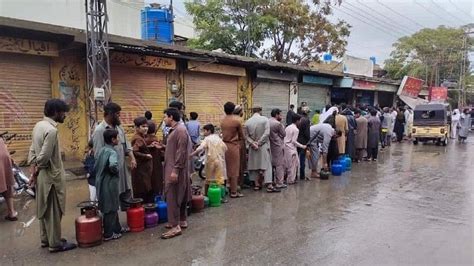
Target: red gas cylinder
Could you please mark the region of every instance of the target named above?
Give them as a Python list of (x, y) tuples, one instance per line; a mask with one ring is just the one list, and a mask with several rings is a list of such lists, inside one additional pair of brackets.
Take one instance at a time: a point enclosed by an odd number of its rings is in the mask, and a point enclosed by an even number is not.
[(199, 186), (193, 186), (192, 189), (192, 194), (191, 204), (191, 208), (193, 212), (199, 212), (203, 210), (205, 206), (204, 200), (204, 196), (201, 193), (201, 189), (203, 189)]
[(81, 209), (81, 215), (75, 220), (76, 238), (79, 247), (85, 248), (94, 246), (102, 244), (102, 220), (99, 216), (97, 212), (97, 207), (96, 202), (86, 201), (80, 203), (76, 206)]
[(139, 198), (134, 198), (130, 200), (129, 201), (130, 207), (127, 211), (127, 222), (131, 232), (139, 232), (144, 230), (145, 226), (145, 210), (142, 206), (143, 199)]

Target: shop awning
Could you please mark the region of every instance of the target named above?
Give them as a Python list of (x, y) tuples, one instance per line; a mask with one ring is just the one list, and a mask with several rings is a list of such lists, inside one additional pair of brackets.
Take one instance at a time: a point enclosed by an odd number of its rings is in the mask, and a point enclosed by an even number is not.
[(399, 98), (407, 105), (412, 109), (416, 108), (414, 107), (420, 104), (424, 104), (428, 103), (428, 101), (424, 99), (420, 98), (414, 98), (407, 96), (403, 95), (399, 95)]

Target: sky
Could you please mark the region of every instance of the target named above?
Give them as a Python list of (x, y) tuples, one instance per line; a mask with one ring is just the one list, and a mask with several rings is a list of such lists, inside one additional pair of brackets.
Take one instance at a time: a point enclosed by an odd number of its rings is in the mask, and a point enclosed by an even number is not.
[[(343, 0), (342, 5), (335, 8), (331, 20), (341, 19), (346, 21), (352, 26), (347, 48), (347, 53), (354, 56), (365, 58), (376, 57), (377, 63), (381, 63), (390, 56), (392, 49), (392, 44), (400, 37), (412, 34), (423, 28), (435, 28), (441, 25), (456, 27), (470, 23), (474, 23), (474, 0)], [(184, 5), (185, 0), (174, 0), (176, 20), (175, 33), (189, 37), (194, 36), (192, 17), (186, 13)], [(167, 0), (146, 0), (146, 2), (157, 2), (163, 4), (169, 4)], [(470, 59), (474, 58), (472, 53)]]

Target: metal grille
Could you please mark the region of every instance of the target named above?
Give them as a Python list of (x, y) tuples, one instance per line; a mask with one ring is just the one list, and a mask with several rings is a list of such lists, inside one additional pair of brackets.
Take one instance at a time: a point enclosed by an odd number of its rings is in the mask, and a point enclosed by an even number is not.
[(253, 94), (253, 102), (254, 106), (259, 106), (263, 108), (263, 115), (270, 117), (271, 110), (275, 108), (279, 108), (282, 112), (283, 117), (284, 115), (283, 121), (285, 121), (288, 110), (289, 104), (289, 94), (290, 84), (282, 82), (271, 82), (264, 81), (260, 82), (256, 82), (254, 87)]

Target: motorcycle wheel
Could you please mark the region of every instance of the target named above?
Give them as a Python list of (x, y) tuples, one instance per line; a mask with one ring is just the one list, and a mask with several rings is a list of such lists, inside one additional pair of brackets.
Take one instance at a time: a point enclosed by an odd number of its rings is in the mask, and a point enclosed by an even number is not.
[(205, 165), (201, 165), (200, 169), (199, 170), (199, 177), (203, 180), (207, 179), (206, 178), (204, 169), (205, 167)]

